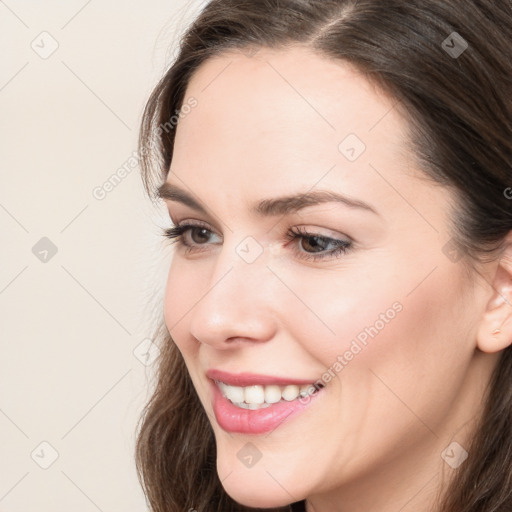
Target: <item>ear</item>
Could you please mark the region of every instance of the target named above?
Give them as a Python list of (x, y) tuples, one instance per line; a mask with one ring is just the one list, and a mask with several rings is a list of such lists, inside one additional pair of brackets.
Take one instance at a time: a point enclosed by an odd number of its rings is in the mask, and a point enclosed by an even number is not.
[(512, 344), (512, 240), (512, 231), (506, 239), (506, 244), (495, 271), (493, 280), (491, 282), (493, 290), (492, 295), (488, 303), (481, 322), (478, 329), (477, 340), (477, 345), (480, 350), (484, 352), (491, 353), (498, 352)]

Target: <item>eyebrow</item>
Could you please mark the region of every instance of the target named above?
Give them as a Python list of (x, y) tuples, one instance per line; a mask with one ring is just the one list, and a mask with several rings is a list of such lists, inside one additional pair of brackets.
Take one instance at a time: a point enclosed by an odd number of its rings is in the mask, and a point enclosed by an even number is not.
[[(330, 202), (334, 202), (341, 203), (351, 208), (355, 208), (369, 211), (377, 215), (380, 215), (372, 206), (360, 200), (342, 195), (332, 191), (322, 190), (313, 191), (262, 200), (252, 207), (250, 211), (255, 215), (263, 217), (268, 216), (275, 216), (291, 214), (307, 207)], [(205, 207), (186, 191), (168, 182), (164, 182), (157, 190), (157, 196), (162, 199), (181, 203), (197, 211), (208, 214), (208, 212)]]

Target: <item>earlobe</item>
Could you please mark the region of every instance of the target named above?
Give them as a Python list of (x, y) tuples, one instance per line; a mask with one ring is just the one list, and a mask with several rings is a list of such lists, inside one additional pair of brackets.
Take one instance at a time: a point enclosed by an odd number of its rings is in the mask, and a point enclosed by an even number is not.
[(480, 323), (477, 336), (477, 346), (481, 351), (489, 353), (499, 352), (512, 344), (512, 243), (507, 243), (498, 264), (492, 284), (493, 293), (491, 299), (489, 300)]

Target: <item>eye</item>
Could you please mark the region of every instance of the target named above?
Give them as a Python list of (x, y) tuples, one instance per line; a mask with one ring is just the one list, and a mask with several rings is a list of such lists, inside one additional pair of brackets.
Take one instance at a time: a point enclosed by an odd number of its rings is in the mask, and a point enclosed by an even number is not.
[[(285, 238), (290, 241), (300, 243), (294, 244), (293, 252), (299, 259), (310, 260), (330, 259), (347, 253), (352, 247), (352, 240), (348, 239), (337, 239), (306, 231), (304, 228), (297, 227), (291, 229), (285, 234)], [(199, 246), (208, 246), (212, 236), (218, 236), (205, 225), (201, 224), (180, 223), (170, 228), (164, 229), (163, 235), (179, 245), (185, 247), (187, 253), (192, 252), (206, 250)]]
[[(312, 260), (327, 259), (345, 254), (352, 248), (352, 241), (348, 239), (335, 239), (330, 237), (326, 237), (319, 234), (311, 233), (300, 227), (290, 229), (285, 236), (292, 241), (299, 241), (299, 245), (302, 249), (295, 247), (294, 252), (301, 258), (308, 260)], [(330, 245), (331, 249), (327, 249)]]
[(167, 238), (172, 240), (172, 242), (187, 248), (187, 252), (194, 250), (194, 246), (199, 245), (207, 245), (211, 237), (214, 233), (203, 224), (197, 224), (181, 223), (169, 228), (164, 229), (163, 235)]

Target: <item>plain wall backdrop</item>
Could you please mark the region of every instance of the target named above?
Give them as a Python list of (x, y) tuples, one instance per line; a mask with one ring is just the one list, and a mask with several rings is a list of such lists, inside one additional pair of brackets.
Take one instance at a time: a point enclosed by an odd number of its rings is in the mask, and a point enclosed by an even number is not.
[(162, 208), (152, 204), (144, 193), (136, 153), (140, 118), (147, 97), (172, 60), (181, 33), (205, 1), (160, 0), (115, 2), (111, 0), (29, 1), (0, 0), (0, 74), (0, 344), (0, 512), (136, 512), (148, 510), (135, 471), (133, 454), (136, 422), (149, 393), (155, 349), (151, 342), (152, 324), (158, 317), (170, 257), (158, 230), (171, 223)]

